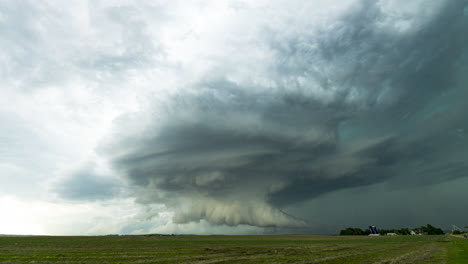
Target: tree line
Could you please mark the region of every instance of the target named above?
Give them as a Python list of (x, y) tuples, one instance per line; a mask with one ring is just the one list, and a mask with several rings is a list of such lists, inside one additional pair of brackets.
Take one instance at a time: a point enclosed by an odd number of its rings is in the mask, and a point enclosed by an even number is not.
[[(413, 231), (418, 234), (433, 235), (443, 235), (444, 231), (440, 228), (435, 227), (429, 224), (426, 224), (428, 225), (412, 229), (407, 228), (393, 229), (379, 229), (378, 232), (381, 235), (385, 235), (388, 233), (394, 233), (400, 235), (410, 235), (412, 230)], [(371, 231), (368, 229), (362, 230), (364, 229), (356, 228), (349, 227), (340, 231), (339, 235), (344, 235), (365, 236), (371, 234)]]

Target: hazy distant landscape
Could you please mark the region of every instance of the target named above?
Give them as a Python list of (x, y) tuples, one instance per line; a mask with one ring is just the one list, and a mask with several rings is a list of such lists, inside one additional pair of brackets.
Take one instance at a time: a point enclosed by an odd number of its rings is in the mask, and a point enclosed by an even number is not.
[(400, 236), (392, 237), (294, 235), (250, 236), (227, 236), (217, 235), (215, 236), (100, 236), (78, 237), (0, 237), (0, 263), (439, 263), (467, 263), (468, 255), (468, 240), (451, 236)]

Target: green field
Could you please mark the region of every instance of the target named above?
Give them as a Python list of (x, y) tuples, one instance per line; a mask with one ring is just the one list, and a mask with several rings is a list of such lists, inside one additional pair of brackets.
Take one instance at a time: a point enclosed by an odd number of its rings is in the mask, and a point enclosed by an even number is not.
[(84, 237), (0, 237), (0, 263), (468, 263), (468, 239), (458, 238), (447, 236), (407, 236), (385, 237), (355, 237), (300, 235), (288, 235), (286, 236), (118, 236)]

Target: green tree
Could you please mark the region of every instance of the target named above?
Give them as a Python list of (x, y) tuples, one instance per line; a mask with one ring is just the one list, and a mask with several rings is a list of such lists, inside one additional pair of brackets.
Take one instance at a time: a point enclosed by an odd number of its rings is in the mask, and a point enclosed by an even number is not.
[(352, 235), (356, 236), (361, 235), (368, 235), (370, 234), (370, 230), (366, 229), (367, 230), (363, 230), (359, 228), (355, 228), (349, 227), (340, 231), (339, 235)]
[(427, 226), (421, 226), (420, 228), (416, 229), (421, 233), (429, 235), (443, 235), (444, 233), (443, 229), (437, 228), (429, 224), (425, 225)]
[(406, 228), (402, 228), (398, 230), (396, 230), (396, 232), (397, 234), (402, 235), (410, 235), (411, 233), (410, 229)]

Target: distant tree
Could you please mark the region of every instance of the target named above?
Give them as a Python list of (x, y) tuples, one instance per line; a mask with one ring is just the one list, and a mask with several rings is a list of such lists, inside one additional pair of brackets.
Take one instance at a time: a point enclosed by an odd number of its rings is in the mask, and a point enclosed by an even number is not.
[(344, 229), (340, 231), (340, 235), (356, 235), (356, 231), (357, 232), (359, 231), (355, 228), (347, 227), (349, 228)]
[(425, 225), (427, 226), (422, 226), (416, 229), (420, 233), (430, 235), (443, 235), (444, 233), (443, 229), (437, 228), (429, 224)]
[[(443, 235), (444, 231), (441, 229), (433, 226), (429, 224), (425, 225), (427, 226), (422, 226), (418, 228), (413, 229), (415, 232), (423, 234), (432, 235)], [(363, 230), (359, 228), (355, 228), (349, 227), (340, 231), (339, 235), (360, 236), (368, 235), (372, 232), (368, 229)], [(378, 231), (380, 235), (385, 235), (388, 233), (395, 233), (399, 235), (409, 235), (411, 234), (411, 230), (407, 228), (403, 228), (399, 229), (379, 229)], [(462, 234), (462, 232), (459, 233)]]
[(355, 228), (349, 227), (348, 228), (341, 230), (339, 234), (342, 235), (358, 236), (361, 235), (368, 235), (370, 234), (370, 230), (366, 229), (367, 230), (363, 230), (359, 228)]
[(410, 235), (411, 233), (410, 229), (406, 228), (402, 228), (398, 230), (396, 230), (396, 232), (397, 234), (402, 235)]
[(462, 232), (458, 230), (454, 230), (452, 233), (452, 234), (457, 235), (463, 234), (462, 233)]

